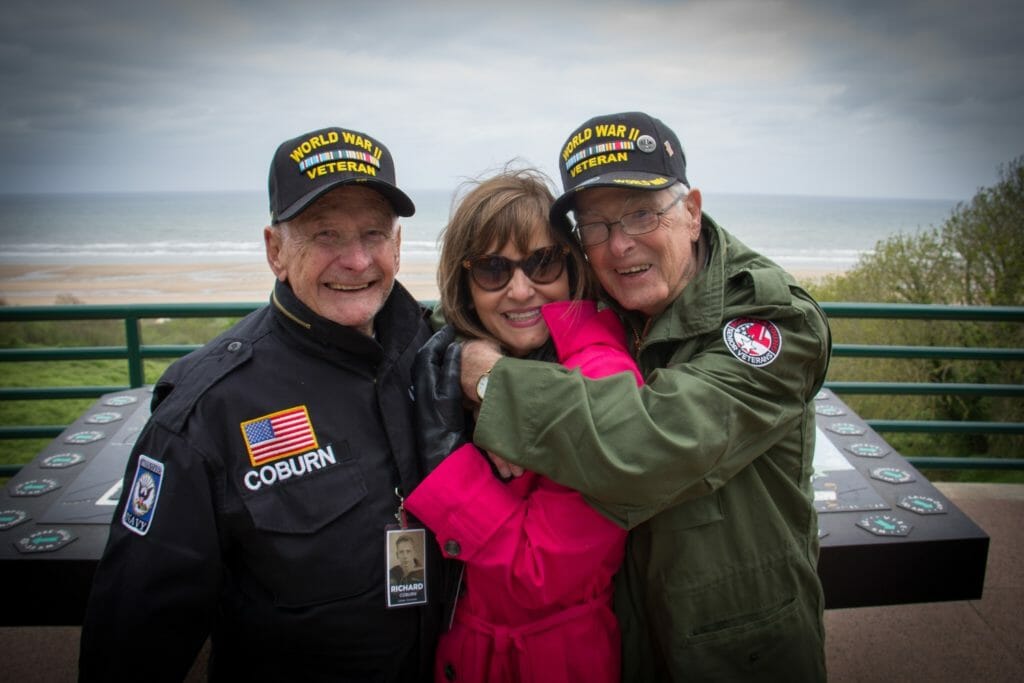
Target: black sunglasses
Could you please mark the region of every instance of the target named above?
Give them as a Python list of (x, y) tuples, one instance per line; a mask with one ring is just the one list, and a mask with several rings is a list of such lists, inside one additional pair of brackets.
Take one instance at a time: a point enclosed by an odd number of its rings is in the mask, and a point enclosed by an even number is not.
[(536, 250), (523, 260), (515, 261), (499, 255), (484, 255), (464, 260), (462, 264), (463, 268), (469, 270), (474, 282), (482, 289), (489, 291), (495, 291), (504, 287), (509, 283), (516, 268), (520, 268), (531, 281), (538, 284), (549, 284), (559, 278), (564, 270), (565, 258), (569, 251), (568, 247), (561, 245), (554, 245)]

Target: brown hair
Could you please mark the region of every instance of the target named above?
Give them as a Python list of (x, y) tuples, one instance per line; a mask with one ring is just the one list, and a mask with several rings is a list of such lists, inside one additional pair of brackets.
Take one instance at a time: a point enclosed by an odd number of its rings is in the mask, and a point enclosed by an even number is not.
[(583, 253), (577, 242), (549, 223), (549, 210), (554, 201), (549, 179), (540, 171), (530, 168), (514, 169), (507, 165), (501, 172), (486, 179), (469, 181), (462, 186), (469, 189), (456, 203), (449, 222), (440, 235), (441, 246), (437, 277), (442, 310), (445, 318), (461, 335), (475, 338), (491, 337), (480, 321), (474, 309), (468, 281), (469, 273), (462, 265), (465, 259), (486, 254), (493, 247), (500, 248), (510, 242), (521, 252), (528, 252), (533, 231), (539, 225), (545, 226), (555, 243), (568, 247), (567, 266), (571, 299), (592, 298), (596, 291)]

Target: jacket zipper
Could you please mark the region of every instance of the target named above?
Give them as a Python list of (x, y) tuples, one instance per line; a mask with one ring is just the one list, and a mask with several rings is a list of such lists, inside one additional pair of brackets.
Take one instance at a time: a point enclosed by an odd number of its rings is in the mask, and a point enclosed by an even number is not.
[(634, 339), (634, 355), (635, 357), (639, 355), (640, 349), (643, 342), (650, 330), (653, 319), (652, 317), (648, 317), (641, 332), (637, 332), (635, 327), (630, 326)]

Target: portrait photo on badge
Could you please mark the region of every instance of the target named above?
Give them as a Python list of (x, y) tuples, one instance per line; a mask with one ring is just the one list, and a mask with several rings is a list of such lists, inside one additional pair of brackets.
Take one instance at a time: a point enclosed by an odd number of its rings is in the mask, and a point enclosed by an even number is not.
[(427, 604), (425, 547), (426, 539), (425, 530), (421, 528), (387, 529), (387, 557), (386, 590), (388, 608)]

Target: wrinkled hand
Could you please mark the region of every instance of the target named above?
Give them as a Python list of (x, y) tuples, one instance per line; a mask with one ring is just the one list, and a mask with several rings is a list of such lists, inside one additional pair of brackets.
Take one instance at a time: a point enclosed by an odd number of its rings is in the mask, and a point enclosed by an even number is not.
[(467, 342), (463, 345), (462, 356), (462, 389), (466, 398), (471, 402), (479, 404), (476, 389), (477, 383), (481, 375), (491, 370), (496, 362), (503, 357), (497, 343), (491, 340), (478, 339)]
[(446, 325), (431, 337), (417, 353), (414, 365), (415, 412), (418, 450), (425, 476), (431, 472), (453, 451), (469, 440), (466, 430), (466, 423), (460, 386), (461, 360), (461, 345), (455, 342), (455, 332), (451, 325)]
[(493, 471), (499, 478), (506, 481), (523, 475), (525, 471), (522, 466), (512, 463), (497, 455), (489, 451), (485, 451), (486, 456), (489, 460)]

